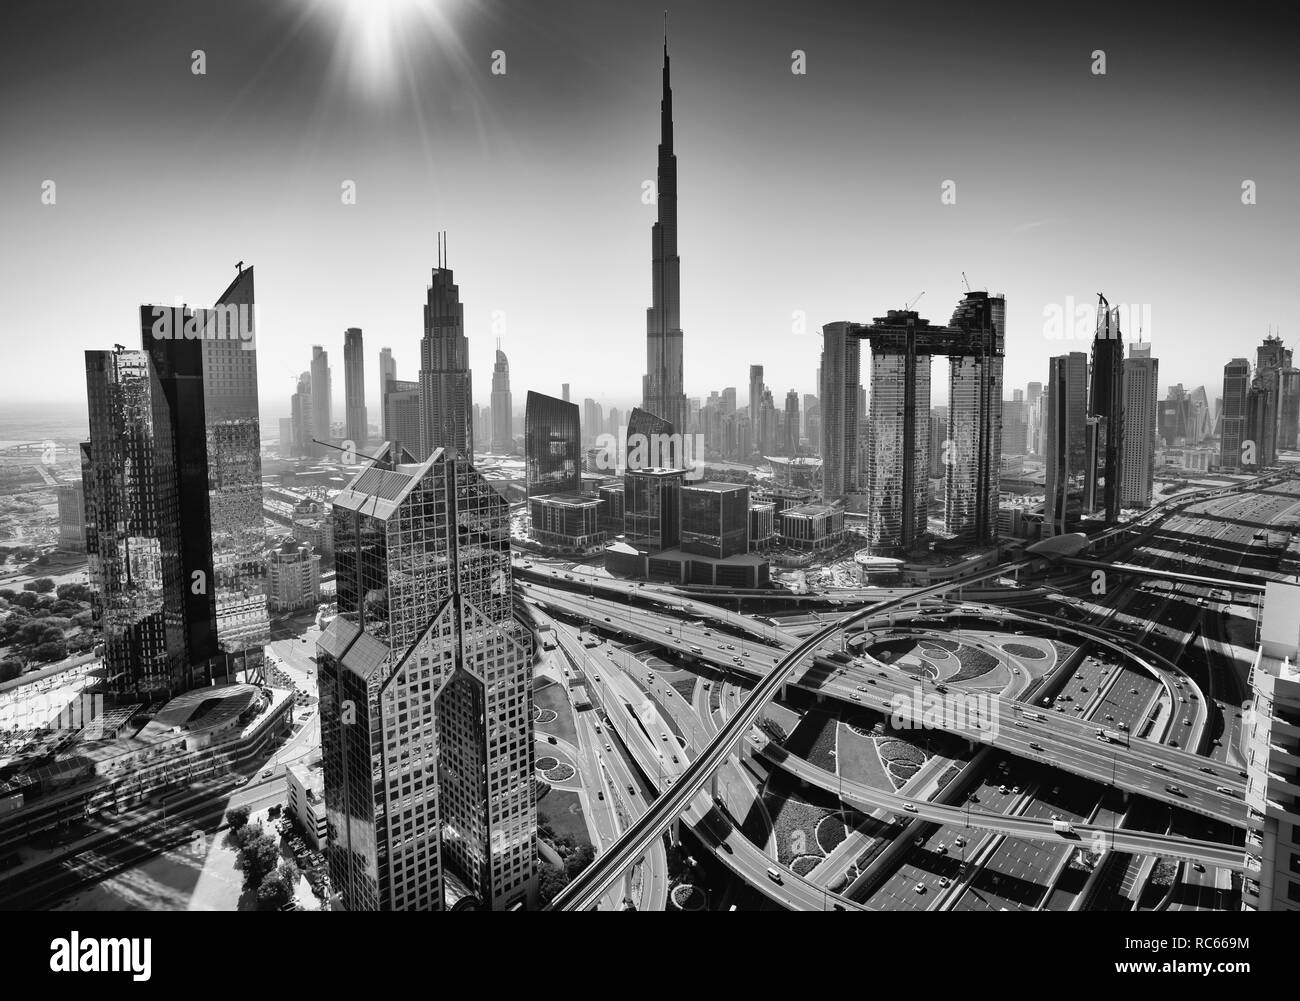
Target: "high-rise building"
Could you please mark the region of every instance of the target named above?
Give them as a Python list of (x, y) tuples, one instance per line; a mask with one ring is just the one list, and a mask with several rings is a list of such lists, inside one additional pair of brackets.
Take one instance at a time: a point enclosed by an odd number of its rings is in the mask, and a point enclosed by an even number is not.
[(682, 457), (678, 454), (680, 441), (675, 439), (676, 429), (671, 423), (656, 415), (641, 408), (633, 408), (628, 420), (626, 448), (626, 464), (628, 469), (665, 467), (677, 468)]
[(1276, 451), (1277, 411), (1272, 379), (1267, 377), (1271, 372), (1263, 376), (1257, 375), (1252, 381), (1247, 393), (1247, 411), (1246, 430), (1247, 440), (1253, 444), (1253, 459), (1248, 452), (1243, 464), (1248, 468), (1255, 471), (1276, 464)]
[(799, 455), (801, 438), (800, 404), (799, 394), (792, 388), (787, 394), (785, 405), (783, 426), (784, 432), (784, 454), (790, 456)]
[(291, 421), (293, 429), (293, 454), (297, 456), (310, 456), (314, 447), (312, 441), (314, 432), (313, 428), (314, 410), (311, 391), (311, 373), (305, 370), (299, 377), (296, 390), (291, 399)]
[(821, 414), (821, 453), (823, 461), (823, 499), (829, 503), (861, 490), (858, 439), (861, 412), (859, 408), (860, 368), (860, 338), (850, 330), (857, 325), (842, 321), (824, 325), (822, 331), (823, 343), (821, 359), (819, 391)]
[(1043, 385), (1039, 382), (1030, 382), (1027, 386), (1026, 396), (1027, 412), (1027, 422), (1026, 443), (1030, 454), (1041, 455), (1043, 451), (1042, 441), (1043, 427)]
[(1259, 647), (1249, 675), (1251, 701), (1248, 712), (1242, 713), (1242, 748), (1246, 771), (1245, 806), (1246, 837), (1243, 906), (1244, 910), (1300, 912), (1300, 798), (1296, 794), (1300, 773), (1296, 763), (1300, 756), (1300, 654), (1300, 587), (1279, 581), (1267, 581), (1259, 627)]
[(526, 398), (525, 417), (525, 466), (528, 497), (551, 494), (577, 494), (581, 492), (581, 433), (578, 405), (529, 390)]
[(376, 462), (361, 472), (332, 500), (339, 614), (321, 637), (317, 650), (329, 870), (332, 884), (346, 910), (436, 910), (448, 907), (450, 878), (454, 875), (481, 909), (502, 910), (533, 903), (536, 891), (537, 821), (531, 733), (531, 635), (513, 618), (509, 504), (464, 458), (440, 448), (423, 463)]
[(1125, 359), (1123, 372), (1124, 408), (1124, 432), (1122, 449), (1120, 505), (1129, 508), (1148, 508), (1152, 500), (1157, 424), (1158, 361), (1150, 356), (1150, 344), (1131, 344), (1129, 358)]
[(1053, 536), (1072, 532), (1082, 510), (1087, 458), (1088, 356), (1081, 351), (1050, 358), (1044, 411), (1045, 500), (1043, 536)]
[(454, 449), (457, 454), (472, 459), (474, 439), (472, 413), (473, 397), (467, 337), (464, 332), (463, 308), (451, 269), (446, 267), (444, 245), (440, 244), (438, 266), (434, 269), (424, 309), (424, 332), (421, 343), (421, 358), (419, 378), (421, 389), (421, 453), (428, 457), (440, 448)]
[(61, 483), (56, 490), (59, 528), (59, 548), (66, 551), (85, 553), (85, 501), (82, 481), (69, 483)]
[(677, 242), (677, 165), (673, 141), (672, 94), (670, 86), (667, 41), (665, 36), (661, 109), (661, 138), (659, 143), (656, 193), (657, 219), (652, 228), (652, 304), (647, 310), (647, 368), (643, 383), (643, 409), (669, 422), (680, 433), (687, 429), (687, 410), (683, 371), (683, 334), (680, 316), (680, 261)]
[(562, 384), (562, 400), (565, 402), (570, 402), (570, 384), (566, 382)]
[(1118, 308), (1111, 310), (1103, 297), (1098, 310), (1096, 331), (1092, 347), (1091, 370), (1089, 390), (1089, 472), (1085, 487), (1084, 505), (1088, 511), (1103, 511), (1106, 522), (1113, 523), (1119, 516), (1124, 433), (1123, 386), (1124, 349)]
[(86, 541), (90, 582), (100, 609), (104, 649), (104, 688), (112, 694), (143, 697), (168, 696), (188, 690), (195, 681), (189, 672), (187, 594), (181, 554), (181, 507), (172, 416), (147, 351), (86, 351), (85, 360), (90, 439), (82, 447), (83, 481), (86, 494)]
[(309, 545), (290, 539), (281, 544), (279, 548), (272, 550), (269, 556), (269, 580), (268, 589), (271, 607), (278, 611), (289, 611), (314, 608), (320, 599), (320, 573), (321, 557), (313, 552)]
[(932, 407), (930, 415), (929, 476), (932, 479), (944, 478), (945, 470), (944, 458), (946, 449), (948, 420), (948, 406), (943, 406)]
[[(397, 379), (396, 363), (390, 348), (386, 347), (381, 349), (379, 361), (379, 396), (382, 422), (383, 416), (383, 398), (389, 381)], [(381, 436), (387, 440), (388, 432), (386, 426), (381, 426)], [(413, 441), (412, 445), (418, 444)]]
[(950, 322), (950, 329), (961, 332), (949, 349), (948, 451), (945, 463), (945, 531), (951, 535), (968, 537), (977, 545), (989, 545), (996, 541), (998, 520), (998, 495), (1001, 455), (1003, 375), (1006, 303), (1003, 297), (972, 290), (959, 302)]
[(491, 450), (497, 454), (514, 454), (514, 440), (512, 427), (513, 409), (508, 358), (498, 346), (496, 353), (492, 381), (491, 405), (492, 413), (492, 429)]
[(348, 328), (345, 332), (344, 345), (345, 401), (345, 439), (352, 442), (354, 451), (363, 451), (368, 443), (368, 426), (365, 399), (363, 337), (361, 328)]
[(761, 419), (760, 412), (761, 404), (765, 386), (764, 379), (764, 367), (760, 365), (751, 365), (749, 371), (749, 392), (748, 413), (752, 427), (758, 427)]
[(1223, 400), (1219, 409), (1221, 421), (1220, 465), (1226, 468), (1240, 468), (1243, 463), (1243, 444), (1248, 440), (1247, 425), (1247, 397), (1250, 386), (1250, 364), (1246, 358), (1234, 358), (1224, 367)]
[(421, 434), (420, 383), (416, 381), (391, 379), (385, 385), (383, 397), (383, 418), (387, 441), (396, 449), (398, 445), (418, 461), (423, 461), (420, 444)]
[(254, 270), (243, 268), (210, 310), (181, 310), (187, 329), (192, 325), (205, 327), (206, 335), (195, 339), (158, 337), (157, 318), (172, 307), (141, 307), (142, 340), (163, 391), (171, 419), (181, 510), (182, 569), (187, 581), (186, 614), (189, 619), (189, 662), (196, 683), (218, 677), (228, 680), (241, 670), (260, 671), (269, 631), (265, 558), (266, 542), (262, 508), (260, 419), (257, 392)]
[(1003, 419), (1002, 454), (1009, 456), (1028, 455), (1028, 402), (1024, 399), (1023, 390), (1013, 390), (1013, 399), (1003, 401)]
[(582, 420), (583, 441), (588, 444), (593, 442), (600, 433), (603, 423), (602, 409), (596, 401), (590, 398), (585, 398), (583, 403)]
[(624, 532), (627, 544), (640, 550), (652, 553), (675, 547), (680, 539), (680, 515), (681, 493), (684, 482), (684, 470), (663, 468), (628, 468), (624, 476)]
[(322, 444), (331, 442), (332, 400), (332, 378), (328, 360), (328, 353), (319, 345), (314, 345), (312, 349), (311, 375), (312, 427), (314, 438), (311, 448), (311, 454), (318, 456), (333, 454), (333, 450)]
[(704, 481), (683, 484), (680, 489), (680, 548), (684, 553), (722, 559), (747, 553), (749, 549), (749, 487), (743, 484)]

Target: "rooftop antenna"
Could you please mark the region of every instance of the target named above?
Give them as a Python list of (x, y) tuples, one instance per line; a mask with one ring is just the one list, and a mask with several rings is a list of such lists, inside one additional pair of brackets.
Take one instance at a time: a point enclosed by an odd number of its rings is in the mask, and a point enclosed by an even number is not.
[(242, 273), (242, 270), (244, 263), (241, 259), (241, 261), (237, 262), (236, 266), (237, 270), (237, 273)]

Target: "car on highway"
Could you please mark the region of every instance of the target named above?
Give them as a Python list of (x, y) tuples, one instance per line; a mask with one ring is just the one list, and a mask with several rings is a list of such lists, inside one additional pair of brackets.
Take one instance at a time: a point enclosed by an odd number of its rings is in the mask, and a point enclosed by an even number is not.
[(598, 791), (598, 799), (603, 801), (605, 799), (604, 792), (599, 790)]
[(1185, 795), (1179, 786), (1175, 785), (1165, 785), (1165, 791), (1171, 794), (1181, 796)]
[(628, 784), (627, 788), (630, 795), (636, 795), (636, 790), (633, 784)]
[(853, 693), (849, 693), (849, 697), (854, 701), (860, 702), (862, 697), (855, 692), (851, 692)]
[(1217, 786), (1215, 790), (1221, 794), (1232, 796), (1234, 795), (1233, 790), (1227, 787), (1223, 786)]
[(1043, 749), (1042, 745), (1036, 742), (1030, 742), (1028, 746), (1032, 749), (1042, 751)]
[(612, 745), (608, 743), (605, 745), (607, 753), (608, 752), (612, 752)]
[(781, 873), (776, 869), (770, 866), (766, 871), (767, 876), (775, 883), (779, 885), (784, 883)]
[(903, 809), (907, 812), (914, 813), (918, 813), (918, 809), (916, 805), (910, 802), (904, 804)]
[(1217, 774), (1213, 768), (1207, 767), (1201, 767), (1199, 770), (1202, 772), (1213, 776)]

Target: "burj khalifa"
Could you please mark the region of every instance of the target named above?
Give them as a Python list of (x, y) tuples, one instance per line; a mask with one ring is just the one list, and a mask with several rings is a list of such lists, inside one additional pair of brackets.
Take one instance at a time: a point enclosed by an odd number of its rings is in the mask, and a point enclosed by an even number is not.
[(647, 370), (643, 380), (643, 408), (672, 424), (672, 432), (686, 434), (687, 406), (683, 383), (683, 334), (680, 324), (680, 261), (677, 251), (677, 167), (673, 144), (672, 97), (670, 85), (667, 40), (665, 32), (661, 118), (661, 138), (658, 149), (657, 194), (658, 217), (652, 229), (652, 304), (647, 310)]

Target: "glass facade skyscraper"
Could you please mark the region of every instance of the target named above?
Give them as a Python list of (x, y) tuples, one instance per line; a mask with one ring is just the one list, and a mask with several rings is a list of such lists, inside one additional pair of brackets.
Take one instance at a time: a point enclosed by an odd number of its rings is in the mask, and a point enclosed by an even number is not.
[(419, 378), (421, 390), (421, 440), (418, 445), (420, 459), (427, 457), (439, 448), (451, 448), (461, 455), (472, 459), (474, 442), (472, 407), (472, 379), (469, 367), (468, 341), (464, 331), (463, 308), (451, 269), (444, 267), (441, 262), (433, 272), (424, 309), (424, 333), (422, 338)]
[(332, 500), (339, 613), (318, 645), (318, 673), (330, 876), (347, 910), (437, 910), (446, 906), (452, 880), (462, 884), (484, 909), (507, 909), (535, 901), (537, 829), (531, 738), (531, 634), (513, 618), (508, 504), (463, 458), (441, 448), (421, 464), (392, 464), (386, 452)]
[(531, 391), (526, 396), (525, 419), (525, 461), (527, 492), (529, 497), (542, 494), (576, 494), (581, 492), (581, 450), (579, 408), (576, 404)]

